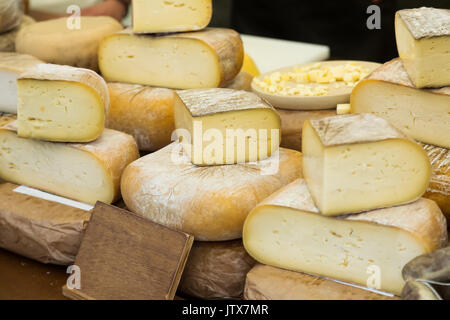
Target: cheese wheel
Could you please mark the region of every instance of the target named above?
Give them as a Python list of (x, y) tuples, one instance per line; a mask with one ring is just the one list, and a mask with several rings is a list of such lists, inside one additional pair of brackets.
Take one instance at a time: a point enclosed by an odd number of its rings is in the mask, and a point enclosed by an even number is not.
[(14, 52), (15, 50), (15, 44), (16, 38), (20, 30), (24, 28), (24, 27), (35, 23), (34, 19), (28, 16), (24, 15), (22, 18), (20, 25), (13, 29), (7, 32), (3, 33), (0, 34), (0, 52)]
[(303, 111), (291, 110), (275, 109), (280, 116), (281, 120), (281, 142), (280, 146), (286, 148), (301, 151), (302, 137), (302, 131), (303, 125), (306, 120), (321, 118), (336, 115), (336, 110), (325, 110)]
[(104, 16), (94, 17), (83, 16), (78, 18), (80, 23), (78, 26), (75, 18), (62, 18), (49, 20), (40, 22), (24, 27), (17, 36), (16, 43), (16, 51), (20, 53), (30, 54), (46, 62), (51, 63), (91, 69), (98, 72), (98, 48), (101, 41), (107, 36), (122, 29), (122, 25), (113, 18)]
[(401, 272), (404, 265), (414, 258), (447, 245), (447, 226), (445, 218), (434, 201), (422, 198), (410, 204), (375, 210), (355, 215), (347, 215), (336, 218), (327, 217), (320, 214), (303, 179), (298, 179), (270, 196), (252, 210), (245, 222), (243, 234), (244, 246), (251, 256), (261, 263), (295, 271), (299, 271), (363, 285), (373, 285), (381, 290), (400, 295), (404, 282)]
[(245, 71), (241, 70), (233, 80), (227, 85), (226, 84), (226, 88), (237, 90), (253, 91), (251, 89), (251, 83), (253, 79), (253, 76), (249, 73)]
[(24, 5), (23, 1), (15, 0), (2, 0), (0, 3), (0, 33), (5, 33), (3, 32), (9, 31), (17, 27), (21, 23), (21, 19), (23, 15), (24, 11)]
[(188, 296), (203, 299), (242, 299), (246, 275), (256, 262), (248, 254), (245, 250), (241, 240), (233, 240), (235, 241), (213, 242), (205, 242), (195, 241), (189, 255), (179, 286), (179, 292)]
[(125, 30), (106, 37), (101, 43), (99, 51), (99, 63), (101, 72), (106, 81), (131, 83), (179, 89), (206, 88), (222, 87), (228, 84), (240, 71), (243, 60), (243, 46), (242, 41), (238, 33), (230, 29), (208, 28), (203, 31), (152, 36), (133, 34), (130, 29)]
[(101, 201), (107, 203), (112, 203), (120, 197), (120, 182), (122, 172), (127, 165), (138, 158), (139, 154), (134, 140), (130, 135), (113, 130), (105, 129), (100, 137), (95, 141), (85, 144), (71, 144), (48, 142), (31, 139), (19, 138), (16, 133), (17, 127), (16, 122), (11, 122), (0, 128), (0, 141), (2, 141), (0, 152), (0, 178), (18, 184), (23, 184), (68, 198), (91, 204)]
[(292, 150), (282, 149), (270, 158), (254, 163), (201, 167), (192, 164), (188, 156), (182, 152), (182, 145), (176, 142), (156, 152), (143, 157), (129, 165), (123, 174), (121, 187), (123, 199), (130, 210), (151, 220), (193, 235), (196, 240), (207, 241), (222, 241), (240, 238), (242, 233), (242, 226), (246, 216), (256, 204), (276, 190), (301, 176), (301, 153)]

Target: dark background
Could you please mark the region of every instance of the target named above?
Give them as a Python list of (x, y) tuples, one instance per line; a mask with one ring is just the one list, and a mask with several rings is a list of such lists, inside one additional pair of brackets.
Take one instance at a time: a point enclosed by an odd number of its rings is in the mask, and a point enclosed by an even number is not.
[[(394, 15), (397, 10), (424, 6), (450, 9), (450, 0), (371, 0), (230, 0), (213, 0), (213, 13), (212, 26), (233, 28), (240, 33), (327, 45), (331, 48), (331, 59), (352, 59), (385, 62), (397, 56), (394, 28)], [(370, 14), (366, 13), (367, 7), (373, 4), (379, 5), (381, 12), (381, 29), (369, 30), (365, 24)]]

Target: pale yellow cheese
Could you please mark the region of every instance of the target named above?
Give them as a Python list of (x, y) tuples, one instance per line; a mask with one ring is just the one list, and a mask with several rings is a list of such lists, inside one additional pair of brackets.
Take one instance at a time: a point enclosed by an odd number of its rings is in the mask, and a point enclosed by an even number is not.
[(39, 64), (21, 74), (17, 81), (18, 89), (18, 133), (20, 137), (62, 142), (88, 142), (97, 139), (101, 134), (105, 125), (105, 115), (108, 111), (109, 105), (109, 96), (106, 84), (102, 77), (91, 70), (66, 66), (47, 64)]
[(336, 113), (339, 115), (343, 114), (347, 114), (351, 112), (350, 104), (338, 104), (337, 106)]
[(303, 129), (302, 150), (304, 157), (304, 164), (303, 173), (313, 198), (321, 213), (325, 215), (336, 215), (356, 212), (406, 203), (418, 199), (425, 191), (428, 185), (431, 173), (431, 168), (429, 160), (423, 149), (415, 142), (407, 138), (383, 119), (370, 114), (343, 115), (305, 121)]
[(178, 33), (158, 36), (133, 34), (130, 30), (125, 30), (107, 37), (102, 41), (99, 51), (99, 64), (102, 75), (108, 81), (131, 83), (178, 89), (209, 88), (225, 86), (239, 73), (243, 60), (243, 45), (238, 33), (229, 29), (209, 28), (198, 32)]
[(384, 118), (407, 135), (416, 140), (429, 144), (450, 148), (450, 86), (439, 89), (420, 90), (415, 88), (399, 59), (395, 59), (383, 65), (356, 86), (351, 95), (351, 105), (352, 113), (372, 113)]
[(301, 153), (293, 150), (282, 149), (270, 158), (253, 163), (201, 167), (192, 164), (188, 156), (183, 153), (181, 144), (175, 142), (164, 148), (141, 158), (128, 166), (122, 177), (121, 190), (124, 202), (130, 210), (153, 221), (190, 234), (200, 241), (220, 241), (236, 239), (241, 237), (243, 223), (250, 210), (266, 197), (278, 189), (301, 176)]
[(285, 269), (317, 275), (370, 287), (399, 295), (403, 287), (402, 269), (404, 265), (417, 256), (437, 249), (447, 244), (447, 226), (445, 218), (434, 201), (422, 198), (409, 204), (371, 211), (355, 215), (347, 215), (339, 217), (328, 217), (321, 215), (313, 200), (303, 179), (298, 179), (275, 193), (254, 208), (246, 219), (243, 231), (244, 246), (251, 256), (261, 263)]
[(138, 33), (182, 32), (199, 30), (205, 28), (209, 23), (212, 17), (212, 0), (134, 0), (132, 6), (133, 28), (133, 32)]
[(401, 10), (396, 13), (395, 20), (395, 29), (398, 52), (408, 73), (410, 78), (417, 88), (450, 86), (450, 9), (423, 8)]
[(129, 163), (137, 159), (139, 155), (135, 141), (131, 136), (114, 130), (105, 129), (100, 138), (93, 142), (85, 144), (71, 144), (48, 142), (38, 140), (21, 138), (16, 135), (16, 122), (11, 122), (0, 129), (0, 179), (18, 184), (22, 184), (65, 197), (91, 204), (100, 201), (107, 203), (112, 203), (120, 197), (120, 181), (122, 172)]
[(107, 36), (113, 33), (123, 29), (120, 23), (110, 17), (102, 16), (94, 17), (82, 16), (78, 26), (75, 17), (53, 19), (36, 23), (22, 28), (17, 36), (16, 43), (16, 51), (20, 53), (30, 54), (46, 62), (77, 67), (86, 68), (98, 71), (98, 50), (100, 42)]
[(185, 151), (191, 158), (193, 164), (202, 165), (230, 164), (260, 160), (267, 158), (278, 149), (280, 141), (280, 117), (271, 106), (253, 93), (228, 89), (192, 89), (177, 92), (174, 105), (175, 125)]

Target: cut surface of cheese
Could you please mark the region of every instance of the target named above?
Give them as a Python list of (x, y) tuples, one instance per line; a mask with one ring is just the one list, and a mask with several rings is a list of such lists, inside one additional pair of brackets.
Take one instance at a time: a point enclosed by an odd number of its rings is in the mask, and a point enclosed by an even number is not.
[(85, 144), (70, 144), (49, 142), (18, 137), (16, 133), (16, 122), (11, 122), (0, 128), (0, 178), (18, 184), (22, 184), (65, 197), (90, 204), (100, 201), (110, 204), (120, 196), (119, 186), (122, 172), (129, 163), (137, 159), (139, 155), (135, 141), (130, 135), (113, 130), (105, 129), (100, 137), (93, 142)]
[(185, 151), (191, 158), (192, 163), (199, 165), (207, 165), (230, 164), (262, 160), (269, 157), (278, 149), (280, 141), (280, 117), (270, 105), (253, 93), (220, 88), (221, 89), (192, 89), (177, 92), (174, 105), (175, 126)]
[(173, 111), (174, 98), (175, 94), (173, 90), (165, 88), (157, 88), (139, 85), (122, 83), (108, 83), (110, 99), (110, 106), (109, 113), (107, 117), (107, 127), (113, 129), (127, 133), (134, 137), (140, 150), (147, 151), (155, 151), (171, 143), (171, 135), (175, 129)]
[(278, 189), (301, 176), (301, 153), (292, 150), (282, 149), (270, 158), (254, 163), (201, 167), (192, 164), (188, 156), (183, 152), (181, 144), (176, 142), (158, 151), (143, 157), (129, 165), (123, 174), (121, 188), (123, 199), (130, 210), (153, 221), (190, 234), (200, 241), (220, 241), (237, 239), (241, 237), (243, 223), (247, 215), (256, 204)]
[(240, 71), (243, 60), (243, 46), (242, 41), (238, 33), (231, 29), (209, 28), (198, 32), (179, 33), (157, 36), (132, 34), (129, 29), (116, 33), (105, 38), (100, 45), (99, 54), (99, 64), (102, 75), (108, 81), (112, 81), (179, 89), (206, 88), (220, 87), (229, 83)]
[(3, 112), (15, 114), (17, 111), (17, 79), (21, 73), (22, 73), (42, 62), (38, 59), (28, 55), (6, 52), (0, 52), (0, 88), (2, 97), (0, 100), (0, 112)]
[(40, 139), (48, 141), (67, 142), (88, 142), (97, 139), (101, 134), (105, 126), (105, 115), (108, 111), (109, 105), (109, 98), (108, 89), (103, 78), (91, 70), (51, 64), (39, 64), (21, 74), (17, 81), (18, 91), (18, 133), (19, 137)]
[(175, 0), (171, 1), (163, 0), (134, 0), (132, 8), (133, 26), (133, 32), (138, 33), (182, 32), (199, 30), (205, 28), (209, 23), (212, 17), (212, 0)]
[(24, 2), (15, 0), (2, 0), (0, 3), (0, 34), (11, 30), (17, 27), (21, 23), (21, 19), (23, 15), (24, 11)]
[(53, 19), (36, 23), (25, 27), (21, 30), (17, 36), (16, 43), (16, 51), (20, 53), (30, 54), (46, 62), (77, 67), (86, 68), (98, 71), (98, 51), (99, 45), (103, 38), (124, 28), (113, 18), (104, 16), (94, 17), (79, 17), (80, 25), (76, 23), (77, 19), (71, 18), (65, 18)]
[(351, 105), (352, 113), (372, 113), (384, 118), (411, 138), (429, 144), (450, 148), (450, 87), (444, 87), (440, 89), (433, 89), (421, 90), (415, 88), (399, 59), (395, 59), (384, 64), (356, 86), (351, 95)]
[(410, 78), (417, 88), (430, 87), (438, 88), (445, 86), (450, 86), (450, 9), (422, 8), (400, 10), (396, 13), (395, 20), (395, 29), (397, 46), (399, 55)]
[(244, 246), (251, 256), (261, 263), (291, 270), (304, 272), (367, 286), (399, 295), (405, 283), (401, 274), (403, 266), (416, 256), (435, 250), (447, 244), (447, 227), (445, 218), (434, 201), (422, 198), (409, 204), (374, 210), (361, 214), (336, 217), (328, 217), (321, 215), (313, 200), (303, 179), (298, 179), (270, 196), (253, 209), (246, 219), (243, 232)]
[(429, 160), (423, 149), (416, 143), (406, 137), (382, 118), (369, 114), (343, 115), (305, 121), (303, 129), (302, 150), (304, 157), (303, 175), (308, 184), (313, 198), (321, 213), (325, 215), (335, 215), (352, 213), (411, 202), (422, 196), (428, 185), (431, 173), (431, 168)]

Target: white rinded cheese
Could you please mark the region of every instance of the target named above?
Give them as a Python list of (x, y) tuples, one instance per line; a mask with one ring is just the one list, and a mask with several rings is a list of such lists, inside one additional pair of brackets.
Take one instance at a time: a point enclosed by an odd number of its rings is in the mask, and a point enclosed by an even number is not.
[(444, 87), (440, 89), (431, 89), (423, 90), (415, 88), (399, 59), (395, 59), (383, 65), (356, 86), (351, 95), (351, 105), (352, 113), (372, 113), (382, 117), (410, 137), (425, 143), (450, 148), (450, 87)]
[(22, 17), (24, 12), (24, 2), (17, 0), (2, 0), (0, 3), (0, 34), (11, 30), (17, 27), (21, 22)]
[(183, 153), (181, 144), (175, 142), (164, 148), (141, 158), (128, 166), (122, 177), (121, 190), (124, 201), (130, 210), (151, 220), (193, 235), (197, 241), (219, 241), (236, 239), (241, 237), (243, 223), (247, 215), (254, 206), (275, 191), (301, 176), (301, 153), (293, 150), (282, 149), (270, 158), (253, 163), (201, 167), (192, 164), (188, 156)]
[(399, 295), (403, 287), (402, 269), (404, 265), (414, 258), (447, 245), (447, 226), (445, 218), (434, 201), (422, 198), (409, 204), (371, 211), (355, 215), (347, 215), (339, 217), (328, 217), (321, 215), (313, 200), (303, 179), (298, 179), (270, 196), (253, 209), (246, 219), (243, 231), (244, 246), (251, 256), (261, 263), (290, 270), (303, 272), (367, 286)]
[(132, 6), (133, 28), (133, 32), (138, 33), (182, 32), (199, 30), (205, 28), (209, 23), (212, 17), (212, 0), (134, 0)]
[(369, 114), (343, 115), (305, 121), (303, 129), (302, 151), (303, 155), (303, 174), (310, 190), (312, 196), (321, 213), (325, 215), (336, 215), (357, 212), (406, 203), (418, 199), (425, 191), (428, 185), (431, 173), (431, 168), (429, 160), (423, 149), (415, 142), (407, 138), (382, 118)]
[(220, 89), (195, 89), (178, 91), (174, 103), (175, 126), (178, 134), (182, 141), (184, 150), (191, 158), (192, 163), (199, 165), (206, 165), (229, 164), (261, 160), (269, 157), (278, 149), (280, 141), (280, 117), (271, 106), (253, 93), (222, 88)]
[(48, 64), (39, 64), (21, 74), (17, 81), (18, 91), (18, 133), (20, 137), (62, 142), (88, 142), (97, 139), (101, 134), (105, 125), (105, 115), (108, 111), (109, 103), (108, 88), (103, 78), (91, 70), (67, 66)]
[(111, 203), (120, 197), (119, 187), (122, 172), (129, 163), (137, 159), (139, 155), (135, 141), (131, 136), (114, 130), (106, 129), (100, 137), (93, 142), (85, 144), (71, 144), (48, 142), (38, 140), (21, 138), (16, 135), (16, 122), (11, 122), (0, 128), (0, 179), (18, 184), (22, 184), (65, 197), (90, 204), (100, 201), (107, 203)]
[(401, 10), (396, 13), (395, 20), (395, 27), (397, 46), (400, 57), (410, 78), (417, 88), (450, 86), (450, 9), (422, 8)]
[(209, 28), (202, 31), (155, 36), (133, 34), (130, 29), (119, 32), (105, 38), (100, 45), (99, 54), (99, 65), (102, 74), (107, 81), (113, 81), (179, 89), (210, 88), (225, 86), (239, 73), (243, 62), (243, 45), (238, 33), (229, 29)]

